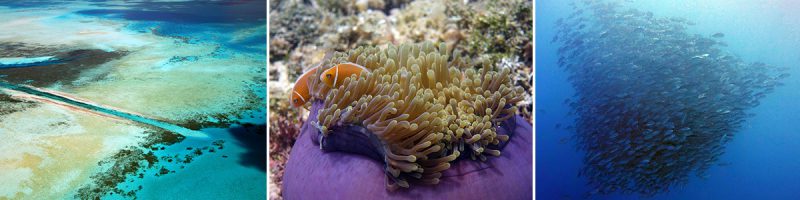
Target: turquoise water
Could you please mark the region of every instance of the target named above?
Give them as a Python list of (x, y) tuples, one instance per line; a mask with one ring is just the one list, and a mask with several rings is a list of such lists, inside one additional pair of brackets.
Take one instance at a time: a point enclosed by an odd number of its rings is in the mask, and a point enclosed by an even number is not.
[[(40, 43), (54, 42), (50, 48), (65, 46), (98, 49), (108, 52), (125, 51), (132, 52), (153, 50), (148, 42), (174, 42), (187, 49), (174, 49), (180, 53), (163, 62), (157, 60), (147, 63), (149, 57), (144, 56), (144, 63), (152, 66), (151, 71), (169, 71), (173, 77), (182, 70), (203, 75), (224, 72), (248, 75), (266, 74), (266, 1), (227, 1), (219, 2), (197, 1), (163, 2), (63, 2), (38, 1), (0, 2), (0, 7), (20, 12), (0, 14), (13, 20), (40, 22), (38, 17), (26, 12), (42, 14), (43, 10), (53, 9), (52, 16), (42, 17), (44, 22), (56, 24), (60, 22), (85, 23), (88, 27), (78, 27), (80, 36), (65, 36)], [(159, 146), (151, 151), (160, 159), (154, 168), (142, 170), (126, 177), (125, 181), (116, 187), (126, 191), (135, 191), (137, 199), (264, 199), (266, 195), (266, 77), (254, 76), (245, 87), (233, 88), (238, 92), (252, 96), (247, 99), (239, 99), (241, 110), (225, 110), (231, 113), (209, 114), (206, 107), (188, 108), (185, 115), (196, 115), (210, 123), (202, 124), (198, 131), (172, 121), (184, 122), (188, 119), (169, 119), (165, 116), (150, 116), (116, 108), (129, 105), (99, 104), (92, 99), (77, 95), (94, 103), (89, 103), (48, 91), (64, 92), (60, 85), (37, 88), (5, 82), (0, 75), (0, 89), (10, 89), (106, 115), (130, 121), (143, 127), (165, 130), (187, 136), (183, 141), (167, 146)], [(29, 67), (43, 70), (62, 61), (46, 55), (26, 55), (26, 57), (0, 57), (0, 69), (16, 69)], [(95, 35), (100, 39), (114, 34), (135, 35), (143, 41), (128, 41), (124, 38), (98, 41), (94, 44), (86, 44), (82, 41), (75, 42), (70, 39)], [(117, 77), (106, 77), (106, 80), (83, 79), (69, 86), (70, 91), (80, 91), (81, 87), (96, 83), (114, 82)], [(230, 77), (218, 75), (219, 85), (202, 82), (211, 92), (214, 87), (230, 88)], [(111, 61), (98, 68), (105, 70), (120, 67)], [(105, 195), (104, 199), (128, 199), (115, 193)], [(125, 24), (116, 30), (101, 29), (107, 25)], [(178, 162), (177, 157), (185, 158), (191, 156), (191, 162)], [(173, 94), (155, 94), (152, 98), (169, 97)], [(217, 66), (205, 66), (207, 60), (214, 61)], [(102, 19), (100, 25), (92, 24), (94, 18)], [(128, 49), (116, 48), (130, 44), (136, 48)], [(92, 74), (94, 69), (87, 69), (83, 74)], [(230, 108), (229, 105), (213, 105), (220, 108)], [(169, 55), (175, 52), (162, 52), (158, 54)], [(216, 98), (241, 98), (237, 97), (219, 96)], [(189, 52), (196, 49), (207, 53)], [(103, 94), (114, 97), (120, 94)], [(116, 98), (128, 98), (123, 94)], [(187, 105), (175, 105), (186, 109)], [(235, 69), (226, 71), (226, 66)]]
[(588, 195), (594, 190), (589, 186), (586, 178), (578, 175), (581, 168), (585, 166), (583, 159), (585, 152), (576, 148), (575, 130), (570, 130), (574, 125), (575, 115), (567, 115), (572, 109), (564, 103), (565, 99), (574, 98), (576, 91), (563, 68), (559, 67), (557, 50), (561, 44), (550, 42), (556, 34), (555, 25), (557, 20), (570, 15), (573, 11), (568, 4), (573, 1), (536, 1), (537, 50), (536, 69), (537, 92), (536, 135), (536, 184), (537, 198), (544, 199), (773, 199), (800, 199), (800, 176), (796, 171), (800, 166), (800, 162), (796, 159), (800, 154), (796, 147), (800, 144), (800, 137), (797, 133), (800, 107), (793, 102), (800, 97), (800, 70), (797, 66), (800, 60), (800, 17), (796, 10), (800, 5), (794, 1), (682, 1), (626, 1), (621, 4), (625, 7), (652, 12), (654, 17), (681, 17), (695, 23), (686, 30), (689, 34), (698, 34), (709, 37), (717, 33), (725, 33), (721, 40), (728, 45), (722, 49), (730, 52), (747, 62), (760, 62), (779, 67), (788, 67), (789, 77), (780, 81), (784, 84), (762, 98), (759, 105), (747, 111), (755, 115), (746, 119), (740, 128), (732, 132), (733, 138), (724, 145), (724, 152), (703, 177), (689, 175), (687, 183), (673, 186), (666, 191), (647, 198), (636, 193), (617, 193)]
[[(162, 162), (163, 167), (176, 172), (163, 175), (154, 175), (158, 170), (149, 170), (143, 179), (133, 179), (136, 181), (123, 183), (119, 188), (134, 189), (140, 185), (145, 186), (136, 194), (139, 199), (256, 199), (263, 199), (266, 195), (266, 180), (265, 176), (266, 162), (266, 151), (262, 149), (266, 144), (264, 135), (259, 135), (253, 130), (248, 130), (240, 125), (235, 125), (229, 128), (212, 128), (202, 129), (202, 132), (209, 134), (211, 138), (188, 138), (181, 142), (167, 147), (163, 150), (156, 153), (157, 157), (193, 154), (195, 148), (211, 147), (203, 151), (203, 155), (194, 157), (192, 163), (186, 164), (176, 162)], [(213, 141), (224, 140), (223, 149), (211, 145)], [(118, 196), (111, 196), (111, 198), (122, 198)], [(214, 152), (208, 151), (214, 148)], [(191, 147), (193, 150), (186, 150)]]
[(42, 97), (86, 109), (91, 111), (114, 116), (140, 123), (141, 123), (153, 126), (189, 137), (209, 137), (205, 133), (154, 119), (145, 117), (135, 114), (113, 109), (76, 100), (27, 86), (21, 85), (16, 85), (0, 81), (0, 88), (5, 88), (27, 93), (35, 96)]
[(43, 57), (38, 57), (24, 58), (20, 57), (4, 58), (0, 58), (0, 68), (24, 67), (40, 66), (44, 65), (48, 65), (60, 62), (52, 56), (41, 56)]

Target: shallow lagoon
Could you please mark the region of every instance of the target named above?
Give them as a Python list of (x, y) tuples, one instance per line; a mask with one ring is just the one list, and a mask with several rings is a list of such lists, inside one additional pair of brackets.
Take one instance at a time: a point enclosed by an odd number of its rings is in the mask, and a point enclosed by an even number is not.
[(116, 199), (143, 198), (180, 198), (209, 199), (230, 198), (239, 199), (262, 198), (266, 195), (265, 167), (266, 163), (264, 119), (265, 105), (265, 2), (202, 3), (187, 2), (125, 3), (53, 3), (33, 2), (0, 4), (0, 60), (0, 79), (8, 84), (29, 86), (58, 95), (104, 108), (202, 132), (208, 137), (180, 137), (167, 130), (72, 104), (7, 88), (0, 88), (0, 177), (6, 181), (0, 184), (0, 199), (53, 199), (97, 197)]

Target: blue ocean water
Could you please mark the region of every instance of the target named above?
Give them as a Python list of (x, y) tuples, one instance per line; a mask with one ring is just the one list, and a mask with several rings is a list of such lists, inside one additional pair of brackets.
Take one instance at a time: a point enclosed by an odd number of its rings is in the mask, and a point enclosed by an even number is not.
[[(136, 195), (144, 199), (155, 199), (167, 197), (178, 197), (184, 199), (259, 199), (266, 196), (266, 107), (260, 107), (243, 113), (241, 117), (228, 116), (234, 123), (229, 127), (207, 128), (201, 129), (209, 138), (188, 137), (183, 141), (157, 153), (158, 157), (186, 153), (186, 148), (208, 145), (217, 140), (225, 141), (225, 148), (217, 150), (215, 154), (196, 158), (191, 165), (179, 168), (179, 163), (170, 163), (163, 165), (179, 173), (159, 177), (147, 176), (143, 179), (120, 187), (135, 188), (137, 184), (147, 186)], [(236, 54), (251, 54), (250, 59), (266, 62), (266, 38), (265, 1), (231, 1), (223, 2), (189, 1), (187, 2), (152, 2), (136, 4), (125, 9), (99, 9), (78, 11), (78, 14), (120, 19), (131, 21), (127, 28), (134, 31), (149, 32), (168, 37), (179, 37), (186, 38), (188, 43), (209, 43), (222, 46), (210, 56), (221, 58), (229, 58)], [(249, 89), (263, 102), (266, 98), (266, 85), (254, 85)], [(198, 58), (173, 58), (173, 60), (184, 60), (192, 62)], [(237, 34), (243, 30), (250, 32)]]
[(574, 126), (575, 116), (567, 115), (571, 108), (563, 103), (565, 99), (573, 97), (576, 91), (568, 80), (568, 73), (557, 65), (559, 43), (552, 43), (551, 39), (556, 35), (555, 26), (557, 20), (573, 13), (568, 1), (536, 1), (536, 94), (536, 194), (539, 199), (800, 199), (800, 175), (795, 171), (800, 168), (799, 152), (800, 137), (797, 133), (800, 128), (800, 107), (795, 103), (800, 96), (800, 69), (797, 65), (800, 60), (800, 15), (796, 11), (800, 3), (788, 0), (760, 1), (729, 1), (717, 0), (696, 2), (687, 0), (669, 1), (625, 1), (621, 5), (643, 11), (650, 11), (657, 17), (683, 17), (695, 23), (687, 32), (709, 36), (718, 32), (726, 34), (722, 40), (729, 45), (722, 50), (731, 52), (747, 62), (760, 62), (780, 67), (789, 67), (790, 77), (782, 80), (785, 85), (778, 87), (761, 100), (761, 104), (747, 111), (756, 115), (746, 119), (742, 128), (737, 131), (717, 163), (709, 169), (706, 179), (691, 175), (687, 184), (670, 188), (668, 192), (649, 197), (632, 194), (617, 193), (587, 196), (593, 189), (587, 185), (587, 178), (578, 176), (579, 169), (584, 165), (582, 160), (584, 153), (577, 148), (575, 134), (563, 127)]
[[(173, 171), (168, 174), (158, 175), (157, 169), (144, 171), (149, 174), (137, 180), (133, 175), (117, 186), (127, 191), (141, 189), (135, 195), (141, 199), (263, 199), (266, 195), (266, 104), (226, 116), (230, 123), (223, 125), (211, 125), (198, 130), (190, 130), (181, 126), (69, 100), (55, 95), (28, 89), (28, 93), (141, 123), (148, 124), (182, 134), (187, 132), (198, 133), (201, 137), (190, 136), (180, 142), (155, 152), (159, 158), (193, 153), (186, 148), (204, 148), (204, 156), (195, 156), (191, 163), (163, 162), (159, 165)], [(212, 54), (199, 56), (226, 59), (243, 59), (265, 63), (251, 67), (255, 74), (265, 73), (266, 55), (266, 1), (199, 1), (161, 2), (157, 1), (137, 2), (119, 2), (97, 1), (86, 7), (86, 2), (39, 1), (0, 1), (0, 6), (22, 10), (33, 8), (55, 8), (68, 7), (72, 4), (85, 9), (53, 18), (66, 21), (82, 19), (88, 16), (115, 20), (125, 24), (125, 33), (151, 33), (158, 36), (180, 38), (191, 44), (210, 44), (218, 47)], [(0, 68), (23, 67), (35, 67), (49, 65), (60, 61), (40, 58), (4, 58), (6, 62), (0, 62)], [(241, 90), (255, 96), (251, 103), (266, 102), (266, 77), (260, 78), (256, 77), (253, 84)], [(169, 62), (200, 62), (198, 56), (176, 57)], [(103, 199), (127, 199), (117, 194), (109, 194)], [(3, 82), (0, 88), (20, 88)], [(224, 148), (212, 146), (218, 141), (224, 141)]]

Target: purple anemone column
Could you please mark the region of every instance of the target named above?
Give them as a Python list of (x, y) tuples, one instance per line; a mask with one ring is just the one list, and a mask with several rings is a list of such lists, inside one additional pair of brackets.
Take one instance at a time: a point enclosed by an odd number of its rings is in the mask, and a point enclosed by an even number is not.
[[(486, 162), (463, 159), (458, 160), (447, 170), (443, 172), (443, 176), (439, 184), (435, 185), (412, 184), (410, 188), (401, 188), (395, 191), (387, 190), (383, 163), (373, 159), (369, 152), (363, 152), (363, 155), (337, 151), (322, 151), (319, 145), (319, 131), (310, 123), (316, 120), (317, 111), (322, 107), (322, 102), (313, 102), (309, 119), (302, 129), (300, 135), (293, 148), (285, 172), (283, 186), (283, 195), (285, 199), (447, 199), (532, 199), (532, 132), (531, 125), (519, 116), (512, 118), (517, 125), (513, 128), (513, 135), (507, 145), (503, 147), (501, 156), (497, 157), (489, 156)], [(504, 128), (498, 128), (498, 134), (507, 134)], [(364, 148), (371, 149), (371, 144), (363, 144)], [(337, 129), (331, 134), (338, 134)]]

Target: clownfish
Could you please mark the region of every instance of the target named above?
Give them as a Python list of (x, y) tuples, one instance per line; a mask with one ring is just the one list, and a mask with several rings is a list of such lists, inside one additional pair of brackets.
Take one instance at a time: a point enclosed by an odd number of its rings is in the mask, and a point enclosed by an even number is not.
[[(307, 71), (296, 80), (290, 94), (289, 100), (292, 107), (299, 107), (304, 106), (306, 102), (310, 100), (311, 96), (310, 91), (308, 87), (308, 82), (309, 78), (316, 73), (322, 63), (319, 63), (318, 65)], [(328, 60), (333, 56), (333, 52), (329, 52), (324, 55), (323, 61)]]
[(349, 63), (342, 63), (335, 66), (324, 71), (320, 76), (320, 80), (328, 86), (334, 88), (342, 84), (346, 78), (351, 76), (353, 74), (360, 75), (361, 72), (370, 72), (367, 68), (357, 64), (347, 62)]
[(308, 86), (308, 79), (314, 75), (318, 71), (319, 65), (306, 72), (299, 78), (295, 82), (290, 95), (291, 105), (294, 107), (300, 107), (304, 105), (311, 97), (310, 92)]

